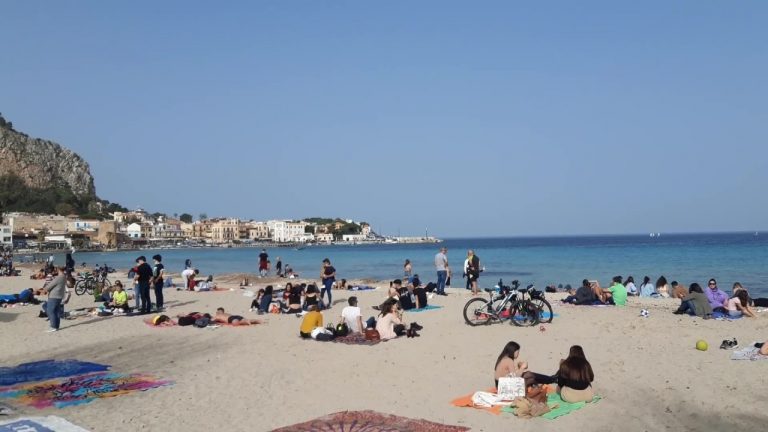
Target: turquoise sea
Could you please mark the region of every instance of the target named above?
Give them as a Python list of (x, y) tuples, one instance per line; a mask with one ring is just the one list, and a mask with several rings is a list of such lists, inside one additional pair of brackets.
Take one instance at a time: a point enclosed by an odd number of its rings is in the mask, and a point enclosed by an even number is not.
[[(486, 270), (480, 278), (481, 285), (491, 287), (501, 278), (507, 281), (518, 278), (522, 283), (534, 283), (540, 287), (550, 284), (565, 284), (578, 285), (583, 278), (597, 279), (606, 284), (613, 275), (634, 276), (637, 283), (647, 274), (654, 282), (659, 274), (687, 285), (696, 281), (704, 286), (707, 278), (717, 278), (720, 287), (729, 289), (735, 281), (741, 282), (754, 295), (768, 296), (768, 233), (757, 235), (752, 232), (719, 234), (664, 234), (659, 237), (644, 235), (553, 237), (447, 239), (442, 244), (326, 246), (309, 246), (302, 250), (287, 248), (272, 248), (268, 250), (273, 266), (278, 256), (304, 277), (318, 274), (322, 259), (328, 257), (336, 268), (339, 277), (351, 278), (392, 279), (401, 277), (405, 258), (412, 260), (414, 270), (424, 282), (437, 279), (432, 262), (439, 246), (447, 246), (450, 265), (454, 271), (453, 286), (463, 286), (461, 270), (467, 249), (474, 249)], [(118, 268), (129, 268), (140, 253), (150, 258), (156, 252), (162, 255), (167, 268), (172, 271), (182, 271), (185, 259), (190, 259), (203, 275), (257, 271), (258, 248), (199, 248), (195, 249), (98, 253), (77, 253), (74, 257), (79, 266), (84, 261), (90, 267), (100, 262)], [(56, 261), (63, 263), (63, 254)]]

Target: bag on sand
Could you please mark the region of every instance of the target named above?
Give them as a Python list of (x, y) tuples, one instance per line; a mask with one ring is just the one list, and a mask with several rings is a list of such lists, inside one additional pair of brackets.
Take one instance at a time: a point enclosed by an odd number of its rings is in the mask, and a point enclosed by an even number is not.
[(207, 317), (203, 317), (195, 320), (194, 325), (195, 327), (202, 328), (207, 327), (210, 323), (210, 319)]
[(375, 329), (371, 328), (367, 328), (365, 331), (365, 340), (372, 341), (376, 341), (380, 340), (380, 336), (379, 332)]
[(348, 335), (349, 334), (349, 330), (347, 325), (345, 324), (347, 323), (339, 323), (334, 330), (334, 335), (337, 337), (343, 337)]
[(497, 391), (498, 396), (503, 400), (511, 401), (518, 397), (526, 397), (525, 384), (525, 380), (521, 377), (510, 377), (508, 376), (499, 378), (498, 382)]

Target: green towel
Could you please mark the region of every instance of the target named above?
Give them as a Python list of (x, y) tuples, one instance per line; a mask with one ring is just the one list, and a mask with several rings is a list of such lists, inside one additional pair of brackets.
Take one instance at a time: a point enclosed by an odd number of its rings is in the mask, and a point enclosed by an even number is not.
[[(540, 417), (552, 420), (561, 416), (566, 415), (573, 411), (583, 408), (587, 402), (570, 403), (563, 401), (558, 393), (552, 393), (548, 395), (547, 404), (551, 407), (556, 404), (560, 406), (543, 415)], [(509, 406), (510, 407), (505, 407), (500, 411), (514, 414), (515, 410), (515, 407)], [(602, 397), (595, 395), (591, 403), (595, 403), (601, 399)]]

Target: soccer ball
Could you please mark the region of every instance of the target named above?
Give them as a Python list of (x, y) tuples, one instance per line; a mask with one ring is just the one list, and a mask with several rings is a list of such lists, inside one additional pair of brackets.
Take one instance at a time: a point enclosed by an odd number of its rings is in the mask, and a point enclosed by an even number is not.
[(647, 318), (649, 315), (649, 311), (646, 309), (641, 309), (640, 314), (641, 317)]

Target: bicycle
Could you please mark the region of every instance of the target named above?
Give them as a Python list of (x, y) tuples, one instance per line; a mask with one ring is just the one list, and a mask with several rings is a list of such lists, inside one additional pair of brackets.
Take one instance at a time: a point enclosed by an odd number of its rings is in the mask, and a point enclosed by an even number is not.
[(515, 326), (533, 326), (539, 323), (539, 307), (533, 304), (530, 298), (525, 298), (525, 294), (532, 289), (533, 285), (520, 289), (518, 280), (512, 281), (512, 287), (504, 286), (500, 279), (498, 287), (499, 294), (494, 296), (497, 290), (487, 288), (483, 290), (489, 294), (489, 299), (479, 298), (470, 299), (466, 304), (463, 311), (465, 322), (471, 326), (488, 325), (494, 321), (503, 322), (510, 319)]
[(87, 293), (92, 296), (96, 285), (96, 281), (91, 273), (86, 272), (79, 274), (75, 284), (75, 292), (78, 296)]

